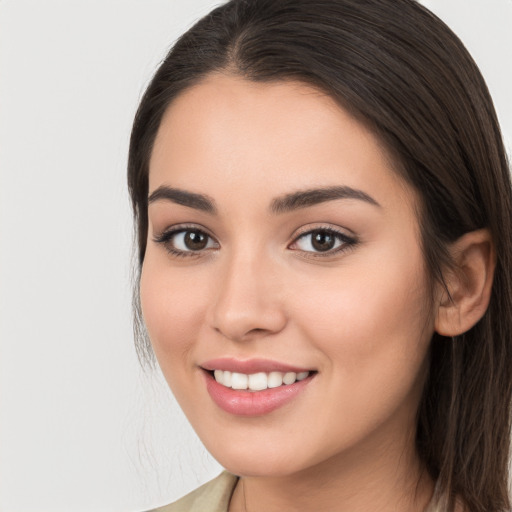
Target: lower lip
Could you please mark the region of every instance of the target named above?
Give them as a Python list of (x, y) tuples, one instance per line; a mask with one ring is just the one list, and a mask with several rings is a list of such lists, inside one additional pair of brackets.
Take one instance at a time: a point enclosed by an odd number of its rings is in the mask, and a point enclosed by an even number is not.
[(303, 392), (316, 374), (316, 373), (311, 374), (305, 379), (294, 383), (260, 391), (248, 391), (235, 390), (226, 387), (218, 383), (210, 373), (205, 371), (206, 385), (208, 393), (216, 405), (226, 412), (240, 416), (257, 416), (267, 414), (283, 406), (291, 401)]

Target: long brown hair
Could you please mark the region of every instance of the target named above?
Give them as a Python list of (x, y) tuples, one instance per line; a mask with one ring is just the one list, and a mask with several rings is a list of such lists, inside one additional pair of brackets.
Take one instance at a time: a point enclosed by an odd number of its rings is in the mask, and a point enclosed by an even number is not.
[[(213, 10), (179, 39), (155, 74), (141, 102), (133, 126), (129, 153), (128, 180), (137, 230), (139, 271), (144, 259), (147, 234), (148, 167), (154, 141), (164, 112), (178, 94), (214, 71), (225, 71), (253, 81), (297, 80), (320, 88), (374, 131), (393, 156), (396, 170), (418, 193), (421, 203), (420, 220), (424, 258), (432, 282), (443, 282), (443, 272), (451, 265), (448, 246), (466, 232), (485, 227), (490, 230), (496, 248), (497, 264), (490, 306), (481, 321), (471, 330), (451, 340), (435, 334), (431, 344), (429, 373), (418, 413), (416, 446), (424, 465), (447, 499), (446, 509), (453, 511), (455, 497), (460, 497), (470, 511), (492, 512), (510, 509), (507, 484), (512, 386), (512, 263), (511, 188), (509, 169), (493, 104), (481, 74), (461, 42), (443, 22), (413, 0), (233, 0)], [(141, 357), (151, 357), (151, 347), (146, 339), (137, 345)], [(136, 325), (144, 332), (136, 290)]]

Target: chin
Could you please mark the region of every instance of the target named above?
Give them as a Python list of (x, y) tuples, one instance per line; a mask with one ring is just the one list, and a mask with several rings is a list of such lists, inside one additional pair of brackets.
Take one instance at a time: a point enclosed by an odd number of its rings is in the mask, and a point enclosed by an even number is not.
[(304, 450), (296, 447), (283, 447), (280, 451), (271, 443), (264, 442), (260, 443), (249, 443), (243, 445), (232, 443), (228, 447), (217, 444), (210, 448), (206, 442), (205, 445), (215, 459), (228, 471), (236, 475), (242, 476), (261, 477), (284, 477), (302, 471), (310, 466), (315, 464), (315, 461), (308, 461)]

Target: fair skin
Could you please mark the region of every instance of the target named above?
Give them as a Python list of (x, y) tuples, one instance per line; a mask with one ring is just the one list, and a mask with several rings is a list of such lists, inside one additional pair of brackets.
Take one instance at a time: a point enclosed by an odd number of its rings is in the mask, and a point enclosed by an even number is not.
[[(386, 153), (374, 135), (328, 97), (301, 83), (258, 84), (220, 73), (185, 91), (170, 105), (159, 130), (150, 162), (148, 243), (141, 278), (141, 300), (144, 317), (160, 368), (184, 411), (208, 450), (230, 471), (243, 477), (232, 496), (230, 511), (369, 511), (422, 511), (432, 496), (433, 483), (423, 470), (414, 447), (415, 417), (424, 381), (429, 342), (435, 329), (463, 329), (464, 315), (451, 312), (457, 305), (440, 294), (433, 309), (420, 245), (415, 194), (394, 171)], [(310, 372), (292, 397), (276, 408), (238, 408), (238, 397), (259, 391), (227, 391), (218, 403), (207, 388), (216, 385), (208, 362), (220, 359), (234, 365), (269, 364), (287, 365)], [(465, 263), (474, 275), (488, 274), (493, 255), (485, 235), (457, 249), (461, 256), (468, 245), (482, 264)], [(322, 189), (328, 194), (310, 194), (300, 203), (282, 200), (291, 194)], [(484, 293), (490, 285), (465, 287)], [(485, 297), (470, 309), (474, 312), (485, 303)]]

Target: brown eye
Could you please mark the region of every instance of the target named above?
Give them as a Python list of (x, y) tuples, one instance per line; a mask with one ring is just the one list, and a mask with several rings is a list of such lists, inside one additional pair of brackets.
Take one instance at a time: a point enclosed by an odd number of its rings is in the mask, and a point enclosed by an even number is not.
[(194, 231), (190, 230), (184, 232), (184, 237), (183, 241), (186, 248), (192, 251), (197, 251), (205, 249), (207, 247), (209, 238), (206, 234), (200, 231), (194, 230)]
[(320, 252), (324, 252), (330, 250), (334, 247), (336, 242), (336, 238), (333, 233), (327, 231), (321, 230), (311, 232), (311, 241), (312, 247), (316, 250)]
[(212, 249), (219, 249), (219, 244), (212, 237), (205, 232), (199, 229), (190, 228), (186, 229), (182, 228), (168, 231), (155, 238), (155, 242), (163, 245), (170, 254), (177, 256), (193, 256), (205, 251)]
[(289, 248), (314, 255), (320, 255), (323, 253), (326, 255), (333, 255), (343, 250), (353, 246), (357, 243), (356, 239), (336, 230), (323, 228), (309, 231), (299, 236)]

